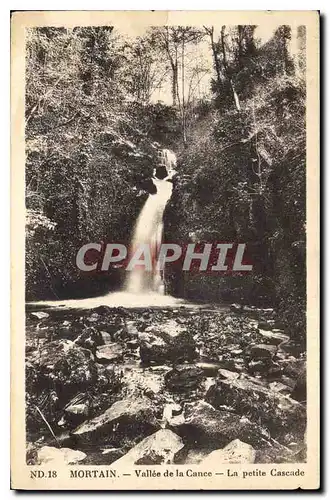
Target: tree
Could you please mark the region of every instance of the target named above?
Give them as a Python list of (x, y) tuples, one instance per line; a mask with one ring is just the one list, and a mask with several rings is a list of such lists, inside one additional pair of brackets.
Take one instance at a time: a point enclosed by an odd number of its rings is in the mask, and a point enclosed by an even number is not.
[[(187, 143), (186, 129), (186, 55), (188, 45), (195, 45), (202, 40), (204, 33), (200, 30), (193, 27), (186, 26), (170, 27), (155, 27), (151, 28), (152, 38), (154, 42), (166, 56), (170, 65), (171, 73), (172, 103), (174, 107), (178, 106), (181, 115), (182, 131), (183, 144)], [(179, 69), (181, 74), (181, 86), (179, 83)]]

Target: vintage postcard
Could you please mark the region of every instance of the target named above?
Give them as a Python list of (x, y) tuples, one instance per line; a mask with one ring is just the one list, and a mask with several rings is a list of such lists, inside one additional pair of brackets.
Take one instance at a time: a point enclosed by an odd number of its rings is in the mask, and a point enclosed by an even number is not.
[(135, 11), (24, 11), (11, 13), (11, 87), (12, 221), (11, 485), (16, 490), (267, 490), (318, 489), (320, 484), (319, 391), (319, 13), (315, 11)]

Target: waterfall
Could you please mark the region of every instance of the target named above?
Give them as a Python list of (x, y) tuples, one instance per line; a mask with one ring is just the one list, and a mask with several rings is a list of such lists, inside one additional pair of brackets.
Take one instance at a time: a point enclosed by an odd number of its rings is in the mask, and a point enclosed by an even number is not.
[(152, 257), (152, 271), (148, 271), (142, 266), (136, 267), (130, 271), (125, 284), (125, 290), (130, 293), (137, 294), (144, 294), (150, 292), (164, 294), (164, 284), (162, 275), (160, 270), (156, 268), (156, 262), (163, 235), (163, 214), (167, 203), (171, 196), (173, 187), (172, 182), (169, 182), (175, 173), (176, 158), (174, 152), (164, 149), (159, 152), (160, 165), (154, 171), (152, 180), (157, 190), (157, 193), (149, 195), (140, 213), (135, 226), (131, 246), (133, 251), (140, 245), (149, 245)]

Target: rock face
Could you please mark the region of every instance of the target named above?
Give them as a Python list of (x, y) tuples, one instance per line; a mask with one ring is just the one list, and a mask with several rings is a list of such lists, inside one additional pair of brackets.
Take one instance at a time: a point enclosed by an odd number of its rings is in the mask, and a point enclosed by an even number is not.
[(182, 364), (184, 365), (179, 365), (165, 375), (165, 384), (168, 389), (177, 392), (183, 392), (188, 391), (192, 389), (196, 389), (200, 384), (204, 378), (203, 374), (203, 370), (194, 365)]
[(128, 453), (112, 464), (112, 466), (128, 466), (136, 464), (137, 465), (149, 465), (172, 464), (174, 461), (176, 455), (184, 446), (183, 440), (169, 429), (162, 429), (157, 432), (145, 438), (128, 452)]
[(237, 414), (242, 415), (250, 415), (254, 420), (259, 421), (268, 428), (272, 436), (275, 437), (289, 430), (293, 427), (298, 432), (304, 432), (305, 420), (305, 408), (298, 402), (282, 394), (247, 379), (224, 380), (218, 379), (215, 385), (210, 387), (205, 399), (217, 408), (222, 405), (227, 405), (232, 407)]
[(38, 452), (38, 461), (40, 465), (47, 464), (54, 466), (67, 465), (71, 464), (75, 464), (83, 460), (86, 456), (86, 454), (80, 451), (67, 448), (56, 448), (48, 446), (43, 446)]
[(170, 421), (170, 425), (173, 430), (189, 442), (198, 443), (202, 445), (224, 446), (229, 442), (236, 438), (256, 446), (263, 445), (268, 435), (264, 429), (247, 418), (227, 411), (221, 411), (216, 409), (211, 405), (203, 400), (196, 403), (189, 403), (185, 404), (183, 412), (183, 420), (176, 417)]
[(209, 467), (214, 467), (218, 464), (251, 464), (255, 462), (256, 452), (252, 446), (237, 439), (228, 444), (227, 446), (222, 449), (216, 450), (210, 453), (206, 458), (202, 460), (201, 465)]
[(145, 436), (158, 429), (160, 425), (155, 417), (154, 408), (151, 401), (147, 398), (140, 397), (135, 399), (131, 398), (124, 399), (116, 402), (102, 414), (93, 419), (86, 421), (77, 428), (73, 433), (74, 437), (80, 442), (84, 444), (91, 442), (101, 441), (106, 444), (110, 442), (120, 444), (130, 437), (138, 439)]

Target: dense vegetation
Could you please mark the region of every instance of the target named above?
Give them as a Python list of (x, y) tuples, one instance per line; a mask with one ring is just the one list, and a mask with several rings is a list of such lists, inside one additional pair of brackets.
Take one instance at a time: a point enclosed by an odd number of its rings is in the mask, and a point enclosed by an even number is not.
[[(293, 337), (303, 338), (305, 318), (305, 128), (304, 31), (298, 29), (299, 52), (293, 56), (289, 48), (293, 35), (288, 27), (281, 26), (264, 45), (257, 39), (255, 26), (217, 27), (152, 28), (143, 37), (132, 40), (121, 37), (112, 27), (61, 29), (56, 27), (28, 30), (26, 64), (26, 177), (27, 235), (26, 253), (27, 299), (64, 298), (102, 292), (120, 286), (122, 276), (116, 271), (91, 277), (80, 274), (75, 265), (75, 253), (83, 243), (94, 241), (129, 241), (134, 223), (147, 194), (158, 147), (170, 147), (178, 155), (178, 174), (174, 181), (174, 193), (165, 215), (165, 239), (169, 241), (212, 241), (247, 242), (255, 273), (238, 276), (183, 274), (171, 267), (166, 273), (168, 291), (176, 295), (208, 301), (226, 300), (276, 306)], [(206, 47), (213, 62), (209, 94), (201, 92), (200, 83), (209, 70), (195, 55), (199, 47)], [(154, 95), (168, 84), (171, 90), (172, 104), (156, 102)]]

